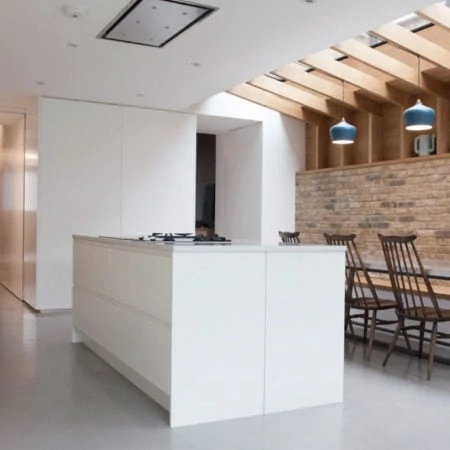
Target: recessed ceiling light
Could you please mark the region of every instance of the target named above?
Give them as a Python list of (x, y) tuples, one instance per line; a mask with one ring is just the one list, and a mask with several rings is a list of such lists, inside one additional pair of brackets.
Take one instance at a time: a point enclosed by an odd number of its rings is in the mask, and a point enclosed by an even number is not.
[(87, 7), (83, 5), (65, 5), (62, 7), (63, 11), (67, 17), (75, 19), (79, 19), (82, 18), (87, 15), (88, 11)]
[(305, 3), (314, 3), (317, 1), (315, 0), (304, 0)]
[(36, 84), (39, 86), (44, 86), (45, 84), (45, 82), (41, 81), (36, 81)]
[(136, 94), (138, 98), (139, 96), (140, 98), (144, 97), (144, 94), (142, 93), (138, 93)]
[(72, 48), (78, 48), (79, 45), (77, 43), (71, 42), (66, 42), (66, 46)]
[(201, 67), (201, 63), (197, 62), (191, 62), (190, 65), (197, 68)]

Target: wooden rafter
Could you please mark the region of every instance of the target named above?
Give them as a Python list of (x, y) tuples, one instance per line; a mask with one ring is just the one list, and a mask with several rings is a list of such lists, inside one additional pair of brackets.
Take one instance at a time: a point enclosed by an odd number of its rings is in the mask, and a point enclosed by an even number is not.
[(319, 95), (311, 93), (305, 90), (294, 87), (266, 76), (261, 76), (249, 82), (252, 85), (300, 104), (319, 113), (335, 118), (341, 118), (342, 114), (342, 109), (336, 105), (329, 102), (323, 97)]
[(260, 105), (279, 112), (286, 115), (305, 122), (317, 125), (323, 125), (327, 119), (324, 116), (307, 109), (298, 104), (285, 99), (249, 84), (242, 84), (228, 91), (230, 93), (234, 95)]
[[(341, 86), (335, 83), (316, 76), (313, 74), (302, 69), (299, 64), (293, 63), (276, 70), (274, 73), (297, 85), (305, 87), (311, 90), (324, 95), (336, 101), (341, 102), (342, 100), (342, 90)], [(354, 109), (360, 109), (373, 114), (381, 115), (382, 109), (380, 104), (372, 100), (352, 92), (347, 92), (345, 98), (346, 105)]]
[(318, 53), (302, 60), (303, 63), (332, 76), (341, 79), (362, 89), (386, 101), (400, 105), (405, 105), (411, 103), (411, 96), (408, 94), (390, 86), (384, 82), (362, 71), (346, 65), (322, 53)]
[(417, 12), (418, 15), (431, 22), (434, 24), (439, 26), (445, 29), (450, 30), (450, 8), (443, 3), (436, 3), (422, 10)]
[[(350, 39), (332, 47), (334, 49), (345, 55), (353, 58), (367, 65), (383, 72), (395, 78), (398, 78), (416, 87), (418, 81), (417, 70), (409, 65), (364, 44), (354, 39)], [(436, 80), (425, 74), (421, 73), (421, 84), (423, 89), (444, 98), (450, 99), (450, 91), (445, 83)]]
[(437, 65), (450, 70), (450, 51), (449, 51), (425, 38), (416, 33), (410, 31), (395, 23), (389, 23), (372, 31), (371, 33), (405, 50), (413, 53)]

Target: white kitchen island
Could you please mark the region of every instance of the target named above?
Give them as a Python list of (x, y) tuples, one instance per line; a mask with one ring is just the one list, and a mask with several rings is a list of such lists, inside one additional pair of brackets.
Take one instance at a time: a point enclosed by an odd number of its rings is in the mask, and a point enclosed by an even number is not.
[(345, 253), (345, 248), (325, 246), (288, 246), (270, 247), (235, 245), (172, 245), (102, 238), (74, 236), (73, 342), (82, 342), (157, 402), (170, 413), (170, 426), (182, 426), (266, 414), (340, 402), (343, 396)]

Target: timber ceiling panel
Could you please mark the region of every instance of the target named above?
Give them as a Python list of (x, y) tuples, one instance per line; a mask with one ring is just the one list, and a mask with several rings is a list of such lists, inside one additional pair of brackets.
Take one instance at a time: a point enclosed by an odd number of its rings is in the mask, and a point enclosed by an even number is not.
[[(345, 107), (355, 111), (363, 111), (380, 116), (384, 104), (404, 106), (411, 104), (418, 91), (418, 59), (419, 55), (421, 68), (420, 79), (421, 88), (424, 94), (450, 100), (450, 8), (443, 3), (437, 3), (395, 22), (383, 25), (366, 34), (337, 44), (331, 48), (309, 56), (273, 71), (279, 79), (262, 76), (232, 90), (229, 92), (278, 111), (288, 111), (290, 115), (304, 121), (316, 124), (322, 120), (339, 117), (342, 104), (342, 81), (345, 80)], [(420, 28), (414, 29), (419, 24)]]

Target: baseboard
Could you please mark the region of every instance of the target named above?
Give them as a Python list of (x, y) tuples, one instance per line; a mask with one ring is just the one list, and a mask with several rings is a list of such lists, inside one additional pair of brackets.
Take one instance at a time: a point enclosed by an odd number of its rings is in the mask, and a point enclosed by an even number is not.
[(80, 343), (84, 345), (133, 384), (167, 411), (170, 412), (170, 395), (163, 391), (115, 356), (95, 341), (90, 338), (78, 329), (74, 328), (72, 335), (72, 342), (76, 344)]

